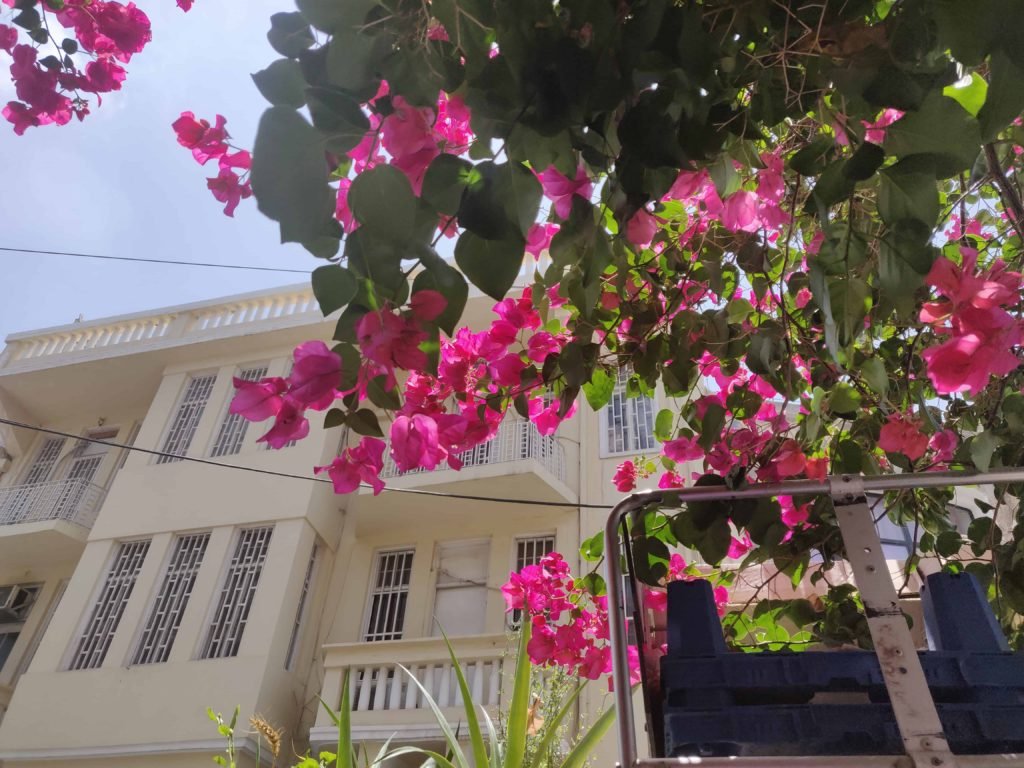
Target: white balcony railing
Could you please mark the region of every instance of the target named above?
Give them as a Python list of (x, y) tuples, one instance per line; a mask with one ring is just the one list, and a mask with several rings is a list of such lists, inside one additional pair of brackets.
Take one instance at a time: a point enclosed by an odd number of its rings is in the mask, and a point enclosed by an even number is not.
[[(441, 638), (325, 645), (324, 698), (336, 707), (340, 702), (341, 686), (345, 671), (349, 672), (351, 706), (354, 713), (370, 713), (402, 710), (429, 710), (429, 705), (419, 688), (399, 665), (405, 666), (426, 689), (440, 708), (463, 707), (463, 702), (454, 668)], [(503, 665), (507, 642), (505, 634), (450, 639), (475, 704), (491, 707), (499, 705), (503, 681)], [(431, 717), (428, 711), (425, 720)]]
[[(565, 465), (564, 450), (554, 436), (543, 436), (532, 423), (515, 415), (504, 420), (493, 439), (458, 454), (464, 468), (492, 465), (531, 459), (535, 460), (560, 481), (565, 481)], [(440, 464), (435, 470), (415, 469), (405, 472), (399, 470), (387, 452), (381, 477), (392, 478), (448, 469), (447, 463)]]
[(100, 351), (114, 347), (142, 351), (151, 348), (198, 341), (243, 329), (248, 332), (276, 327), (282, 324), (317, 322), (323, 318), (310, 288), (297, 286), (290, 289), (259, 292), (212, 302), (201, 302), (158, 312), (142, 313), (79, 323), (37, 331), (14, 334), (7, 338), (7, 347), (0, 355), (0, 368), (47, 362), (62, 362), (61, 358), (78, 359), (92, 351)]
[(0, 488), (0, 525), (6, 525), (55, 520), (64, 520), (89, 529), (94, 522), (106, 490), (83, 480), (62, 480), (35, 484)]

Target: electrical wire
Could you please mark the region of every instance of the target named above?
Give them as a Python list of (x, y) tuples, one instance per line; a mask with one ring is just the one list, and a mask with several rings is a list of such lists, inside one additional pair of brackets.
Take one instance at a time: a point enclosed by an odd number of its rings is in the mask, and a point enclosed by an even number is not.
[(279, 268), (251, 265), (242, 265), (215, 263), (196, 262), (177, 260), (165, 260), (140, 257), (118, 256), (47, 250), (7, 247), (0, 246), (0, 251), (15, 253), (38, 254), (104, 260), (149, 263), (156, 264), (199, 267), (270, 272), (303, 274), (308, 276), (311, 272), (307, 269)]
[[(329, 479), (313, 477), (215, 461), (198, 457), (193, 457), (134, 446), (112, 441), (98, 439), (34, 425), (5, 418), (0, 418), (0, 423), (13, 427), (103, 445), (110, 447), (217, 467), (232, 469), (259, 474), (318, 483), (332, 483)], [(594, 504), (507, 498), (424, 490), (420, 489), (392, 488), (384, 487), (383, 492), (390, 493), (494, 503), (563, 508), (609, 510), (612, 506)], [(360, 483), (361, 488), (372, 488), (370, 484)]]

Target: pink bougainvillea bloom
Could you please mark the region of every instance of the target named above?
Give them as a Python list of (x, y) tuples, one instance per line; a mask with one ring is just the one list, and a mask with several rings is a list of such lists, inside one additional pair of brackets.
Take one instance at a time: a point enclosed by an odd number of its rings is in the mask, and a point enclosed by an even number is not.
[(178, 143), (187, 148), (192, 149), (198, 146), (209, 128), (209, 121), (197, 120), (191, 111), (184, 111), (177, 120), (172, 123), (172, 128), (176, 134)]
[(227, 152), (218, 158), (218, 165), (220, 169), (233, 168), (237, 168), (247, 170), (251, 168), (252, 157), (249, 151), (242, 149), (233, 153)]
[(668, 192), (664, 195), (663, 200), (685, 200), (696, 196), (710, 179), (706, 170), (698, 171), (681, 171)]
[(276, 415), (280, 410), (283, 403), (283, 395), (287, 389), (287, 383), (283, 378), (277, 377), (264, 378), (258, 381), (249, 381), (234, 377), (233, 382), (236, 392), (229, 407), (229, 413), (237, 414), (250, 421), (262, 421)]
[(806, 458), (798, 442), (793, 439), (787, 439), (782, 443), (773, 460), (772, 465), (775, 469), (779, 477), (785, 478), (797, 475), (804, 471), (806, 464)]
[(126, 78), (126, 70), (108, 58), (102, 58), (88, 63), (85, 68), (85, 82), (82, 89), (98, 94), (122, 89), (121, 84)]
[(499, 386), (512, 387), (520, 385), (522, 371), (526, 368), (526, 364), (518, 353), (509, 353), (488, 365), (488, 371), (493, 381)]
[(929, 441), (928, 436), (921, 432), (919, 423), (907, 414), (891, 414), (881, 430), (878, 442), (879, 447), (888, 452), (896, 452), (901, 453), (914, 462), (925, 454)]
[(42, 125), (39, 116), (25, 105), (19, 102), (11, 101), (0, 112), (6, 120), (13, 124), (14, 131), (18, 136), (23, 135), (27, 128)]
[(742, 557), (754, 547), (748, 531), (744, 531), (741, 538), (732, 537), (730, 543), (727, 553), (727, 557), (731, 559), (738, 559)]
[(117, 2), (102, 0), (69, 0), (57, 14), (58, 21), (66, 28), (73, 28), (79, 44), (84, 50), (101, 55), (109, 55), (127, 63), (134, 54), (140, 52), (152, 38), (149, 20), (145, 13), (133, 3), (123, 5)]
[(493, 310), (500, 318), (513, 326), (517, 331), (523, 329), (537, 329), (541, 324), (541, 319), (539, 314), (533, 306), (531, 289), (526, 289), (518, 299), (506, 298), (494, 305)]
[(532, 663), (539, 666), (547, 664), (552, 658), (556, 649), (555, 632), (546, 622), (543, 617), (538, 616), (533, 619), (534, 624), (530, 639), (527, 644), (527, 653)]
[(661, 489), (672, 489), (684, 487), (684, 480), (680, 475), (673, 471), (667, 471), (659, 477), (658, 487)]
[(194, 3), (194, 0), (177, 0), (177, 5), (182, 11), (187, 12), (191, 9)]
[(612, 479), (613, 484), (619, 492), (624, 493), (630, 492), (636, 487), (637, 469), (633, 461), (627, 459), (617, 467)]
[(976, 395), (986, 386), (992, 375), (1006, 375), (1018, 366), (1017, 357), (1011, 351), (1012, 343), (1001, 345), (987, 344), (976, 334), (968, 334), (953, 338), (940, 345), (923, 350), (920, 354), (926, 362), (928, 376), (939, 394), (966, 392)]
[(355, 219), (348, 204), (347, 199), (352, 180), (346, 178), (340, 181), (337, 195), (335, 217), (341, 224), (344, 232), (349, 233), (353, 232), (359, 225)]
[(390, 431), (390, 442), (391, 454), (398, 469), (404, 472), (419, 468), (431, 470), (447, 457), (447, 453), (439, 444), (438, 425), (434, 419), (421, 413), (411, 416), (401, 415), (395, 418)]
[(794, 297), (794, 302), (797, 308), (802, 309), (812, 300), (812, 292), (806, 287), (801, 287)]
[(560, 229), (559, 225), (550, 223), (544, 224), (533, 224), (528, 231), (525, 251), (539, 259), (543, 252), (549, 249), (553, 237)]
[(357, 339), (361, 349), (366, 357), (390, 370), (396, 367), (407, 370), (421, 370), (426, 367), (427, 355), (419, 348), (419, 344), (426, 340), (427, 336), (416, 323), (389, 310), (385, 309), (368, 313), (359, 320), (356, 327)]
[(739, 190), (731, 195), (723, 204), (720, 220), (724, 227), (732, 231), (755, 232), (760, 226), (757, 215), (757, 197), (754, 193), (744, 190)]
[(781, 509), (781, 520), (787, 527), (792, 528), (804, 524), (808, 520), (811, 506), (810, 502), (804, 504), (798, 507), (795, 505), (791, 496), (784, 495), (780, 495), (778, 499)]
[(536, 363), (543, 364), (547, 357), (552, 354), (558, 354), (566, 341), (543, 330), (532, 335), (527, 342), (527, 352), (529, 359)]
[(577, 404), (575, 400), (564, 415), (559, 414), (560, 401), (556, 400), (547, 405), (542, 398), (535, 398), (529, 402), (529, 413), (530, 419), (537, 428), (541, 435), (548, 436), (554, 434), (561, 422), (572, 417), (576, 413)]
[(571, 180), (560, 173), (554, 166), (550, 166), (538, 175), (545, 196), (552, 201), (556, 214), (563, 219), (567, 219), (571, 213), (573, 196), (577, 195), (584, 199), (589, 200), (593, 189), (584, 167), (580, 165), (577, 169), (575, 178)]
[(658, 231), (658, 219), (645, 209), (641, 208), (635, 212), (626, 225), (625, 235), (628, 241), (639, 248), (647, 248)]
[(243, 183), (238, 175), (229, 169), (221, 169), (216, 177), (207, 178), (207, 185), (216, 200), (225, 204), (224, 213), (229, 216), (233, 217), (234, 212), (241, 199), (249, 198), (252, 194), (251, 188), (248, 182)]
[(347, 448), (329, 465), (314, 468), (317, 474), (327, 472), (334, 486), (335, 492), (339, 494), (346, 494), (357, 490), (362, 482), (372, 486), (374, 496), (378, 495), (386, 485), (379, 477), (383, 467), (383, 456), (386, 445), (383, 440), (364, 436), (356, 448)]
[(808, 458), (806, 462), (805, 470), (806, 476), (810, 479), (824, 480), (827, 476), (829, 463), (827, 458)]
[(953, 459), (956, 450), (958, 445), (958, 436), (953, 430), (945, 429), (937, 432), (932, 436), (929, 442), (929, 446), (935, 453), (934, 457), (936, 461), (945, 463)]
[(439, 142), (443, 151), (450, 154), (461, 154), (467, 151), (473, 139), (473, 135), (470, 125), (470, 112), (461, 97), (449, 95), (441, 91), (439, 96), (437, 108), (437, 117), (432, 128), (436, 138)]
[(439, 291), (429, 290), (420, 290), (413, 294), (410, 301), (410, 308), (413, 315), (417, 320), (424, 322), (432, 321), (442, 314), (447, 306), (447, 300)]
[(697, 443), (695, 438), (685, 436), (667, 442), (663, 445), (662, 452), (665, 456), (673, 461), (680, 462), (690, 461), (704, 458), (705, 452)]
[(334, 401), (341, 371), (341, 358), (328, 348), (324, 342), (317, 340), (301, 343), (294, 351), (294, 363), (288, 379), (290, 396), (305, 407), (322, 411)]
[(14, 45), (16, 44), (18, 36), (17, 30), (13, 27), (2, 24), (0, 24), (0, 50), (4, 50), (10, 53)]
[(271, 448), (278, 449), (282, 448), (289, 442), (301, 439), (307, 436), (309, 432), (309, 423), (303, 414), (302, 406), (287, 396), (282, 399), (280, 407), (276, 414), (274, 424), (269, 431), (257, 440), (257, 442), (266, 442)]
[(873, 122), (861, 121), (865, 129), (865, 141), (875, 144), (880, 145), (884, 142), (886, 133), (885, 128), (902, 118), (905, 113), (899, 109), (889, 108), (884, 110), (877, 120)]
[(419, 193), (426, 170), (432, 160), (440, 154), (432, 127), (435, 117), (434, 110), (426, 107), (419, 108), (411, 106), (402, 96), (394, 96), (392, 100), (394, 111), (383, 120), (381, 134), (381, 142), (383, 146), (392, 157), (391, 164), (403, 171), (409, 179), (415, 192)]

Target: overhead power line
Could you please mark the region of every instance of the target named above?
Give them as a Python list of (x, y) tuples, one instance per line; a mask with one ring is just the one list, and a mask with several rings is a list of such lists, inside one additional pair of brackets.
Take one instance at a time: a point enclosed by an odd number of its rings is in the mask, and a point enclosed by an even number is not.
[(170, 260), (123, 256), (117, 256), (37, 249), (6, 247), (0, 246), (0, 251), (12, 253), (19, 253), (62, 256), (68, 257), (115, 261), (135, 262), (167, 265), (212, 268), (283, 273), (310, 275), (310, 269), (279, 268), (251, 265), (197, 262), (178, 260)]
[[(330, 479), (313, 477), (215, 461), (207, 459), (153, 450), (107, 440), (93, 438), (4, 418), (0, 418), (0, 424), (33, 431), (161, 457), (171, 458), (216, 467), (303, 481), (321, 483), (331, 483)], [(414, 489), (384, 487), (383, 492), (390, 493), (494, 503), (563, 508), (573, 508), (611, 510), (609, 505), (517, 499)], [(362, 483), (360, 487), (371, 488), (370, 484)]]

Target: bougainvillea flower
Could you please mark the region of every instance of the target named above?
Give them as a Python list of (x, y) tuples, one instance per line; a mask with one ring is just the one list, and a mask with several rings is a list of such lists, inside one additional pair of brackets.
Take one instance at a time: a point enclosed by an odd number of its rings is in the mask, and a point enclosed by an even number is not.
[(283, 378), (277, 377), (264, 378), (258, 381), (249, 381), (236, 377), (232, 380), (236, 391), (229, 407), (230, 413), (239, 415), (248, 420), (258, 422), (277, 415), (283, 403), (283, 395), (287, 389), (287, 383)]
[(307, 437), (309, 430), (309, 423), (303, 414), (302, 406), (287, 396), (285, 396), (275, 417), (275, 422), (269, 431), (258, 439), (257, 442), (266, 442), (271, 448), (278, 449), (283, 448), (287, 443)]
[(378, 495), (386, 485), (379, 477), (383, 467), (383, 456), (386, 445), (383, 440), (364, 436), (356, 448), (346, 448), (330, 465), (315, 467), (316, 474), (326, 472), (332, 481), (336, 493), (341, 494), (350, 493), (358, 489), (361, 483), (366, 483), (372, 486), (374, 496)]
[(433, 469), (446, 458), (447, 452), (440, 446), (437, 421), (427, 415), (416, 414), (412, 416), (400, 415), (395, 418), (390, 431), (390, 444), (391, 454), (399, 470), (406, 471), (416, 468)]
[(612, 479), (613, 484), (619, 492), (624, 493), (630, 492), (636, 487), (637, 469), (633, 461), (627, 460), (618, 465)]
[(577, 168), (576, 177), (570, 180), (559, 172), (554, 166), (550, 166), (538, 175), (545, 196), (553, 203), (555, 212), (561, 219), (567, 219), (571, 213), (573, 196), (579, 196), (588, 201), (594, 189), (585, 169), (582, 165)]
[(902, 414), (892, 414), (882, 427), (878, 442), (879, 447), (888, 452), (896, 452), (901, 453), (914, 462), (924, 455), (930, 438), (921, 431), (919, 422), (908, 415)]
[(323, 410), (335, 399), (336, 389), (339, 385), (341, 369), (341, 358), (328, 348), (324, 341), (314, 340), (299, 345), (294, 351), (294, 363), (288, 379), (289, 387), (289, 396), (304, 406), (316, 410)]

